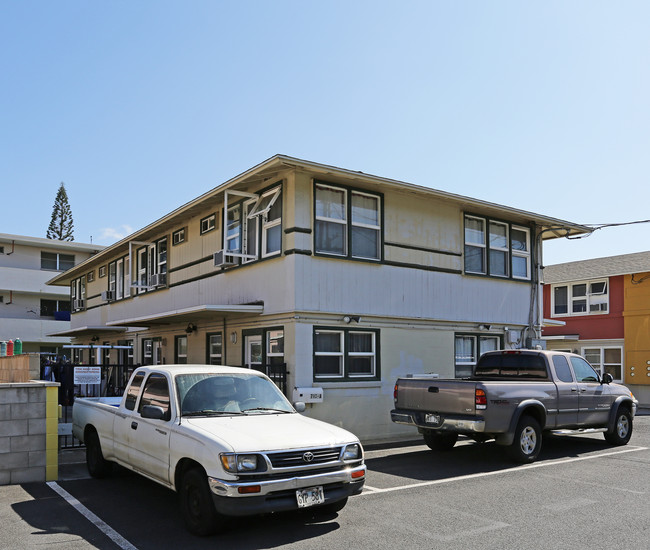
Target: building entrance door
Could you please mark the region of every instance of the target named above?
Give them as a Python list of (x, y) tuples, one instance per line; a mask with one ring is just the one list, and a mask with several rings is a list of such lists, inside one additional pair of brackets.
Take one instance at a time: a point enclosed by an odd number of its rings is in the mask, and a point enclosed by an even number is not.
[(262, 363), (262, 335), (247, 335), (245, 338), (245, 363), (246, 367), (259, 370)]

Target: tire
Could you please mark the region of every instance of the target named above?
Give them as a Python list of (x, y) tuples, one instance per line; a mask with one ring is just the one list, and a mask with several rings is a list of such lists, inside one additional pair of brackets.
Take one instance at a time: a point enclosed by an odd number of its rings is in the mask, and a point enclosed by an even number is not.
[(456, 443), (458, 438), (458, 434), (453, 432), (440, 433), (433, 431), (426, 431), (423, 435), (425, 442), (430, 449), (434, 451), (448, 451), (452, 449)]
[(181, 513), (186, 527), (189, 532), (198, 536), (206, 536), (214, 534), (223, 528), (224, 520), (216, 511), (206, 475), (202, 468), (195, 467), (186, 471), (183, 475), (179, 491)]
[(112, 463), (104, 458), (101, 447), (100, 441), (98, 435), (95, 431), (90, 431), (85, 438), (86, 452), (86, 463), (89, 474), (94, 478), (106, 478), (112, 471)]
[(606, 441), (610, 444), (616, 446), (626, 445), (629, 441), (631, 437), (633, 428), (633, 418), (629, 410), (624, 407), (619, 407), (615, 417), (614, 430), (611, 432), (605, 432), (604, 436)]
[(509, 454), (514, 461), (520, 463), (533, 463), (537, 458), (541, 449), (542, 441), (542, 433), (539, 423), (531, 416), (525, 415), (520, 418), (516, 428), (513, 442), (509, 449)]

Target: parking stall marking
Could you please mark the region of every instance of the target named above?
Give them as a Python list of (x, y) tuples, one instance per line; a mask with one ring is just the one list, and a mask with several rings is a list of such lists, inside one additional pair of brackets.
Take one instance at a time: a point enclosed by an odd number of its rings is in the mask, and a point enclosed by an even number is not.
[(69, 504), (73, 507), (107, 536), (118, 546), (123, 550), (139, 550), (97, 516), (89, 510), (73, 496), (55, 482), (47, 482), (47, 485), (63, 498)]
[(567, 459), (563, 459), (546, 462), (542, 462), (505, 469), (453, 477), (417, 483), (395, 487), (387, 488), (380, 488), (364, 485), (364, 489), (360, 496), (391, 492), (429, 486), (437, 485), (459, 481), (509, 473), (518, 472), (526, 470), (576, 462), (612, 456), (639, 451), (648, 450), (648, 447), (629, 447), (624, 449), (620, 450), (582, 457), (578, 457)]

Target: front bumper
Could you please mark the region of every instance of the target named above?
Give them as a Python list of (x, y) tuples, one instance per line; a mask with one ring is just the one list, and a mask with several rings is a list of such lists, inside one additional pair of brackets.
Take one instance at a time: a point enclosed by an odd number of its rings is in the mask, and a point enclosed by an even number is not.
[[(208, 478), (209, 484), (217, 511), (223, 515), (238, 516), (293, 510), (297, 510), (296, 490), (316, 486), (323, 486), (326, 504), (338, 501), (361, 492), (365, 481), (366, 465), (357, 466), (337, 471), (311, 475), (298, 475), (291, 477), (261, 481), (227, 481), (211, 477)], [(241, 493), (240, 489), (244, 491), (251, 487), (259, 487), (259, 491), (254, 493)], [(364, 476), (353, 479), (352, 475), (362, 471)]]
[(391, 420), (395, 423), (415, 426), (419, 428), (446, 431), (451, 431), (459, 433), (481, 433), (485, 432), (485, 421), (482, 417), (470, 416), (448, 416), (440, 415), (440, 422), (436, 423), (429, 423), (424, 420), (427, 413), (418, 411), (391, 410)]

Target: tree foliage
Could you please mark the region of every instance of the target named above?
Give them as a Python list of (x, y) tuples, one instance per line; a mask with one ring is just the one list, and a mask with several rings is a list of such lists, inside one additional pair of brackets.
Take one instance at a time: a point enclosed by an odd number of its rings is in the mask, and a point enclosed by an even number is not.
[(73, 221), (71, 209), (68, 201), (68, 197), (63, 182), (62, 182), (57, 193), (53, 207), (51, 220), (46, 235), (48, 239), (54, 239), (64, 241), (74, 241), (73, 230)]

